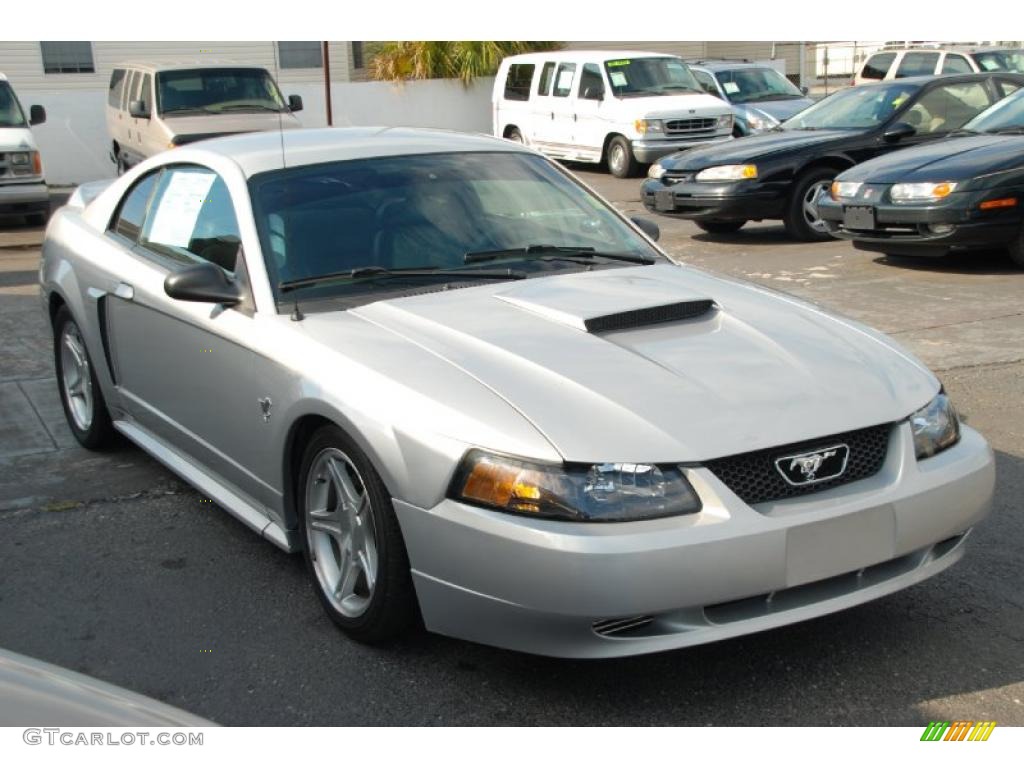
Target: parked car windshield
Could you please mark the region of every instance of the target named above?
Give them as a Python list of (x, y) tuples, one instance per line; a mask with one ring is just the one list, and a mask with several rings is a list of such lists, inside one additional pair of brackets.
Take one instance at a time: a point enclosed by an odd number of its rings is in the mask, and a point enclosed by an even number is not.
[(205, 112), (284, 111), (285, 104), (276, 85), (268, 72), (258, 68), (198, 68), (182, 70), (172, 70), (157, 73), (157, 110), (162, 115), (195, 112)]
[(851, 88), (840, 91), (807, 108), (782, 124), (782, 130), (863, 130), (879, 126), (890, 118), (903, 104), (920, 90), (920, 85), (895, 82), (891, 84)]
[(637, 96), (652, 96), (669, 95), (688, 92), (704, 92), (687, 65), (676, 57), (647, 57), (609, 60), (604, 63), (613, 94), (621, 99)]
[(26, 127), (26, 122), (24, 115), (12, 89), (6, 81), (0, 81), (0, 127)]
[(1020, 89), (1013, 94), (997, 102), (964, 125), (964, 130), (979, 132), (996, 132), (1004, 130), (1024, 128), (1024, 89)]
[[(306, 166), (260, 174), (251, 180), (252, 204), (272, 285), (366, 268), (382, 270), (436, 269), (471, 272), (516, 270), (530, 274), (581, 268), (580, 260), (602, 268), (661, 258), (659, 253), (609, 206), (542, 157), (516, 152), (481, 152), (382, 157)], [(300, 297), (395, 288), (395, 279), (378, 281), (370, 274), (366, 279), (341, 280), (295, 290)], [(631, 261), (601, 259), (600, 252), (627, 256)], [(429, 275), (409, 277), (410, 285), (430, 282)], [(465, 258), (471, 253), (484, 258)]]
[(1018, 49), (1010, 49), (1006, 50), (980, 52), (973, 55), (981, 71), (1000, 71), (1020, 73), (1024, 73), (1024, 50)]
[(803, 93), (787, 79), (775, 70), (765, 67), (750, 67), (719, 71), (716, 75), (723, 90), (730, 101), (738, 104), (764, 101), (803, 98)]

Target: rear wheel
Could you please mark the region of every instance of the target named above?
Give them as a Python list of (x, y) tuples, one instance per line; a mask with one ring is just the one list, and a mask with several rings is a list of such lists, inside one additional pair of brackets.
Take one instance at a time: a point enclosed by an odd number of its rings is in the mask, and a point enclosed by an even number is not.
[(784, 221), (787, 232), (794, 239), (809, 242), (831, 240), (817, 205), (818, 196), (828, 190), (838, 171), (827, 168), (813, 169), (799, 177), (796, 182), (788, 205)]
[(713, 234), (727, 234), (736, 232), (745, 225), (746, 220), (726, 221), (712, 221), (706, 220), (702, 221), (698, 220), (694, 222), (704, 231)]
[(112, 443), (114, 433), (109, 414), (79, 327), (65, 306), (58, 311), (54, 321), (54, 362), (62, 404), (69, 427), (77, 440), (83, 447), (96, 450)]
[(331, 619), (349, 636), (361, 642), (380, 643), (397, 638), (414, 626), (418, 613), (408, 559), (390, 497), (380, 477), (366, 456), (340, 428), (329, 424), (316, 432), (305, 450), (299, 475), (300, 527), (307, 566), (318, 597)]
[(627, 178), (637, 175), (640, 166), (633, 153), (630, 141), (622, 136), (615, 136), (609, 143), (607, 151), (607, 163), (610, 173), (617, 178)]

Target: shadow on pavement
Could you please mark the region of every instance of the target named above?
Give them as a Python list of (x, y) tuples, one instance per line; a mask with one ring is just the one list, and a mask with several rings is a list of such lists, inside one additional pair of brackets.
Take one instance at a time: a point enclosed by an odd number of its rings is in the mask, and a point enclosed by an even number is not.
[(956, 253), (940, 257), (922, 257), (881, 255), (873, 259), (874, 263), (900, 269), (953, 274), (1020, 274), (1023, 270), (1015, 266), (1004, 249), (963, 253)]

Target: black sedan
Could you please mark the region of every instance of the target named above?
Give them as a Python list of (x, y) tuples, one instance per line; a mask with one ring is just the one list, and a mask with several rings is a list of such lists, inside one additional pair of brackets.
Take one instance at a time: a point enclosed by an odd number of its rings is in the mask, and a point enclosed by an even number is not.
[(1024, 203), (1024, 88), (977, 116), (948, 140), (874, 159), (840, 174), (832, 185), (830, 198), (820, 201), (819, 210), (831, 235), (852, 241), (857, 248), (894, 255), (942, 256), (953, 251), (1007, 248), (1016, 264), (1024, 269), (1024, 232), (1022, 210)]
[(768, 133), (670, 155), (651, 167), (648, 180), (642, 184), (642, 201), (651, 211), (693, 220), (709, 233), (735, 232), (748, 220), (782, 219), (790, 236), (805, 241), (828, 240), (829, 234), (818, 210), (818, 200), (839, 173), (859, 163), (894, 150), (944, 138), (1024, 83), (1024, 76), (1006, 73), (978, 73), (954, 76), (909, 78), (851, 88), (838, 92), (803, 111)]

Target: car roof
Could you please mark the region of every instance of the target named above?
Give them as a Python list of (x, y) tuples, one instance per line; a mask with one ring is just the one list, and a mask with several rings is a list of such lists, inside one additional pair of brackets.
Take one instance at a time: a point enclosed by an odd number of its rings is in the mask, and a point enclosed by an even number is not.
[(8, 79), (6, 75), (4, 73), (0, 72), (0, 81), (7, 81)]
[(689, 66), (703, 68), (715, 72), (730, 69), (748, 69), (752, 68), (763, 69), (774, 69), (770, 65), (756, 62), (744, 59), (740, 60), (720, 59), (705, 59), (691, 60), (687, 59), (686, 62)]
[(135, 69), (147, 72), (153, 72), (177, 70), (202, 69), (220, 69), (224, 68), (241, 69), (256, 69), (263, 70), (267, 68), (255, 65), (223, 60), (198, 59), (196, 60), (181, 60), (162, 62), (122, 62), (114, 65), (113, 69)]
[(918, 84), (923, 86), (932, 83), (974, 82), (991, 78), (996, 76), (1018, 81), (1024, 84), (1024, 75), (1005, 72), (977, 72), (973, 73), (938, 75), (927, 75), (874, 81), (852, 87), (860, 89), (883, 88), (902, 83)]
[[(233, 160), (247, 177), (269, 171), (315, 164), (387, 156), (461, 152), (518, 152), (534, 154), (532, 150), (510, 141), (481, 134), (470, 134), (437, 129), (378, 127), (345, 127), (339, 128), (301, 129), (240, 134), (205, 140), (185, 145), (181, 150), (195, 150), (217, 154)], [(164, 156), (170, 158), (177, 150), (172, 150)]]
[(585, 59), (596, 59), (607, 60), (645, 58), (651, 57), (664, 58), (680, 58), (673, 54), (631, 50), (602, 50), (598, 49), (586, 50), (575, 50), (527, 53), (506, 57), (502, 62), (510, 62), (539, 60), (559, 62), (566, 61), (581, 61)]

